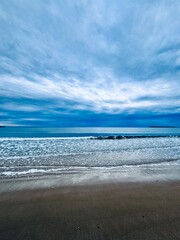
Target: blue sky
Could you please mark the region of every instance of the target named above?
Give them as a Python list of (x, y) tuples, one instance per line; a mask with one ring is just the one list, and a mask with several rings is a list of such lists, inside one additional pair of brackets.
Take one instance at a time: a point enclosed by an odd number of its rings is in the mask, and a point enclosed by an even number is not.
[(0, 0), (0, 125), (56, 126), (122, 126), (179, 125), (180, 112), (180, 0), (91, 0), (65, 0)]

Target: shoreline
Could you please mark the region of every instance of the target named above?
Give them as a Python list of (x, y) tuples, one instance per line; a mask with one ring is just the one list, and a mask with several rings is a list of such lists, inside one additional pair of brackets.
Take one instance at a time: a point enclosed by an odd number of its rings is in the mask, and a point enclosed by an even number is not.
[(148, 240), (152, 239), (173, 240), (179, 239), (180, 235), (179, 224), (180, 226), (180, 181), (166, 181), (162, 182), (113, 182), (106, 184), (101, 184), (98, 182), (94, 185), (57, 186), (53, 188), (41, 188), (27, 189), (9, 192), (4, 192), (0, 194), (0, 239), (7, 240), (35, 239), (39, 240), (58, 239), (64, 239), (68, 240), (73, 239), (81, 240), (92, 239), (109, 239)]
[(100, 170), (96, 169), (95, 170), (81, 171), (66, 171), (59, 174), (34, 174), (25, 176), (5, 177), (0, 177), (0, 193), (24, 190), (25, 190), (62, 187), (85, 186), (105, 185), (117, 183), (117, 184), (130, 183), (144, 183), (167, 182), (171, 182), (180, 181), (180, 165), (160, 165), (159, 164), (152, 166), (148, 165), (144, 166), (137, 166), (105, 168)]

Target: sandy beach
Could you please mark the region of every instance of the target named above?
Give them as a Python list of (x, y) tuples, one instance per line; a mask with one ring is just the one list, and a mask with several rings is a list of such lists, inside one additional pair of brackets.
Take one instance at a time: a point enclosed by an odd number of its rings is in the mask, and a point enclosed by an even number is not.
[(50, 239), (75, 239), (79, 240), (92, 239), (144, 239), (169, 239), (180, 239), (180, 181), (167, 181), (165, 182), (114, 183), (78, 186), (69, 186), (61, 187), (23, 190), (19, 191), (4, 192), (0, 194), (0, 240), (43, 239), (43, 240)]

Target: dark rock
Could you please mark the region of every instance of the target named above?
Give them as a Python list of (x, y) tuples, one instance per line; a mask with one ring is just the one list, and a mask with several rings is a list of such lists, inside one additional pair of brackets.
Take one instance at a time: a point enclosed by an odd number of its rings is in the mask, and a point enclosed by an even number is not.
[(123, 136), (117, 136), (116, 139), (123, 139), (125, 137)]
[(105, 138), (109, 140), (114, 140), (115, 138), (115, 136), (109, 136)]

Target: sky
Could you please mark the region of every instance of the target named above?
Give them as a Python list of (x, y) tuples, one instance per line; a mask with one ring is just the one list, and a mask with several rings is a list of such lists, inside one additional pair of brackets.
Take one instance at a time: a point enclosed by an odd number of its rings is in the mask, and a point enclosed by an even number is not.
[(13, 126), (49, 126), (72, 127), (114, 127), (143, 127), (151, 125), (167, 125), (180, 126), (180, 15), (180, 4), (179, 0), (89, 0), (0, 0), (0, 125)]

